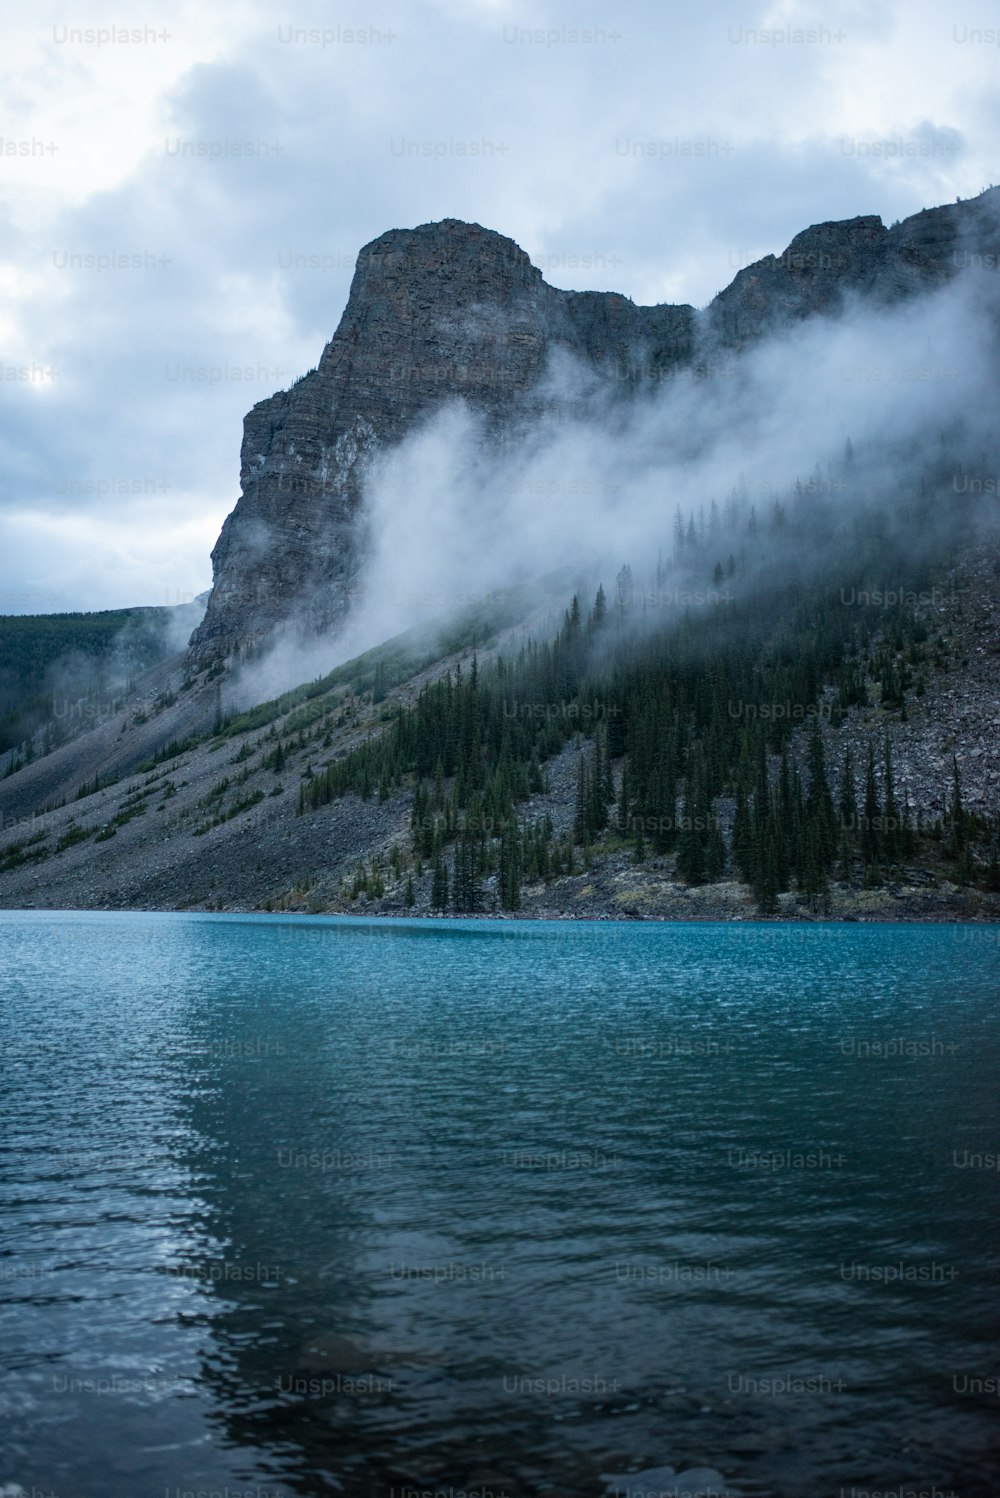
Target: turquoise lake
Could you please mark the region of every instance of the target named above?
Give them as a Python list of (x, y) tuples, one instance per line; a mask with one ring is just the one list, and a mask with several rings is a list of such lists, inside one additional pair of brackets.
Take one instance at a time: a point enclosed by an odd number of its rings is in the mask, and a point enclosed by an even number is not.
[(1000, 1202), (1000, 929), (986, 926), (465, 922), (0, 911), (0, 1480), (39, 1498), (183, 1498), (191, 1493), (451, 1498), (604, 1494), (608, 1475), (712, 1467), (746, 1498), (860, 1498), (872, 1491), (986, 1498), (1000, 1487), (997, 1357), (997, 1225)]

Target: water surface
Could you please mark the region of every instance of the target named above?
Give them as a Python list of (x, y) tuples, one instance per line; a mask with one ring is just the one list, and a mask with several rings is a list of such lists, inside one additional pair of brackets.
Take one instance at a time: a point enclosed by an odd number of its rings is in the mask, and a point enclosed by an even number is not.
[(600, 1474), (712, 1465), (749, 1498), (847, 1498), (852, 1489), (939, 1489), (974, 1498), (996, 1491), (996, 1273), (1000, 948), (997, 927), (396, 922), (317, 918), (0, 912), (0, 1019), (4, 1084), (0, 1110), (0, 1479), (59, 1498), (164, 1498), (198, 1489), (271, 1495), (368, 1494), (601, 1494)]

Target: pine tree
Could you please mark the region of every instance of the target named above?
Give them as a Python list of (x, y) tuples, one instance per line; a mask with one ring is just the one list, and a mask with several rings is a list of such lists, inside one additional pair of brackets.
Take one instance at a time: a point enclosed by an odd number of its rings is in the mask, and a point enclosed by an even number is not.
[(876, 880), (881, 848), (879, 831), (881, 812), (875, 770), (874, 746), (870, 741), (865, 781), (864, 804), (860, 833), (860, 850), (866, 873), (866, 884)]
[(810, 821), (807, 826), (805, 840), (804, 870), (801, 886), (803, 891), (815, 910), (820, 904), (827, 905), (829, 897), (829, 884), (826, 861), (819, 828), (816, 822)]
[(501, 838), (499, 872), (499, 884), (500, 902), (503, 909), (516, 910), (521, 908), (521, 852), (517, 824), (512, 822), (504, 827)]
[(824, 744), (818, 721), (814, 719), (807, 752), (807, 763), (809, 782), (805, 810), (818, 867), (822, 872), (824, 880), (832, 864), (836, 846), (836, 830), (833, 803), (827, 779)]
[(892, 864), (896, 862), (901, 841), (899, 826), (899, 816), (896, 802), (890, 739), (886, 731), (884, 746), (884, 800), (883, 823), (883, 854), (886, 862)]
[(577, 763), (577, 776), (573, 831), (573, 841), (581, 845), (589, 834), (589, 778), (584, 755), (580, 753)]
[(634, 837), (633, 844), (633, 860), (637, 863), (645, 862), (646, 856), (646, 846), (643, 827), (643, 818), (639, 816), (632, 819), (632, 828)]
[(778, 861), (776, 848), (778, 829), (773, 815), (769, 815), (761, 827), (755, 855), (757, 870), (753, 888), (760, 912), (764, 914), (775, 914), (779, 907), (777, 898), (779, 890)]
[(676, 865), (677, 874), (688, 883), (694, 885), (703, 883), (706, 877), (702, 804), (702, 796), (695, 778), (695, 771), (691, 768), (686, 779)]
[(431, 898), (431, 908), (440, 911), (447, 909), (449, 896), (447, 867), (439, 848), (435, 854), (432, 869)]
[(618, 802), (617, 828), (620, 835), (626, 836), (629, 830), (631, 811), (631, 795), (629, 769), (627, 760), (622, 771), (621, 785)]
[(846, 884), (850, 882), (852, 870), (852, 846), (857, 834), (858, 815), (852, 756), (849, 744), (846, 749), (842, 773), (838, 808), (840, 835), (840, 855), (841, 877)]
[(694, 827), (693, 801), (685, 791), (682, 807), (676, 857), (676, 873), (679, 878), (690, 884), (701, 884), (704, 879), (704, 870), (700, 838)]
[(482, 894), (479, 883), (478, 856), (477, 842), (475, 834), (464, 828), (456, 844), (454, 859), (454, 875), (452, 885), (452, 902), (457, 913), (474, 914), (482, 909)]
[(658, 854), (669, 852), (674, 846), (677, 839), (676, 811), (677, 791), (674, 769), (674, 748), (672, 738), (660, 741), (651, 781), (651, 792), (649, 807), (655, 818), (653, 838), (653, 851)]
[(722, 875), (725, 868), (726, 850), (721, 828), (713, 806), (709, 808), (709, 824), (705, 846), (705, 877), (708, 882), (717, 881)]
[(750, 819), (747, 807), (746, 790), (741, 781), (737, 787), (733, 831), (733, 855), (737, 870), (745, 882), (750, 882), (752, 877), (752, 836)]
[(764, 737), (760, 735), (757, 740), (757, 770), (750, 830), (750, 883), (761, 913), (774, 913), (777, 909), (777, 895), (784, 882), (782, 878), (782, 865), (788, 860), (783, 845), (779, 819), (772, 810), (767, 753)]
[(619, 571), (616, 578), (616, 608), (620, 619), (631, 605), (633, 588), (633, 576), (631, 567), (626, 563)]
[(776, 873), (779, 890), (788, 889), (792, 873), (801, 888), (804, 877), (804, 830), (805, 818), (801, 782), (796, 766), (794, 773), (785, 748), (783, 748), (779, 767), (778, 794), (774, 831)]
[(603, 737), (599, 731), (595, 737), (591, 760), (588, 790), (588, 830), (595, 835), (607, 828), (608, 818), (608, 803), (612, 799), (608, 792), (609, 769), (604, 751)]
[(965, 845), (965, 815), (963, 806), (960, 775), (957, 759), (953, 754), (952, 777), (952, 793), (948, 813), (950, 828), (950, 851), (953, 857), (959, 857)]
[(601, 630), (606, 621), (607, 609), (605, 592), (602, 585), (600, 585), (595, 596), (594, 606), (588, 621), (588, 628), (591, 633), (595, 633)]

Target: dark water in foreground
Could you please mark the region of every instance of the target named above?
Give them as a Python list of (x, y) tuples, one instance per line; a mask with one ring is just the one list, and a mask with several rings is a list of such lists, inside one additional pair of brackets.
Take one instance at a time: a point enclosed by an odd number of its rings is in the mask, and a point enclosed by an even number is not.
[(0, 1480), (58, 1498), (170, 1498), (200, 1490), (246, 1494), (511, 1494), (602, 1493), (600, 1473), (716, 1466), (741, 1494), (794, 1498), (858, 1498), (871, 1489), (983, 1498), (1000, 1488), (995, 1300), (1000, 1134), (1000, 930), (969, 927), (430, 923), (167, 915), (0, 913), (0, 1206)]

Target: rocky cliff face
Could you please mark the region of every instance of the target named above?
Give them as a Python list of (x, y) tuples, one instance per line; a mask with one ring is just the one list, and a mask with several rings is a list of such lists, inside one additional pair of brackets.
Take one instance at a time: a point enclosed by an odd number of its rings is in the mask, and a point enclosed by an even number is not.
[(798, 234), (781, 257), (770, 256), (738, 272), (731, 285), (718, 295), (707, 310), (706, 327), (727, 349), (736, 349), (791, 322), (810, 315), (836, 312), (846, 295), (853, 293), (883, 305), (937, 289), (964, 270), (1000, 268), (1000, 189), (991, 189), (975, 199), (924, 211), (886, 229), (879, 216), (867, 216), (816, 225)]
[(639, 307), (617, 294), (567, 292), (551, 288), (514, 242), (477, 225), (448, 220), (407, 231), (391, 231), (361, 250), (344, 315), (317, 368), (290, 389), (256, 405), (245, 418), (241, 463), (242, 498), (223, 526), (213, 557), (214, 586), (205, 620), (192, 641), (198, 659), (227, 652), (266, 634), (295, 610), (318, 629), (341, 617), (359, 556), (360, 479), (366, 460), (380, 447), (397, 441), (424, 415), (448, 398), (461, 397), (499, 424), (524, 408), (552, 350), (563, 348), (615, 376), (626, 376), (635, 360), (673, 366), (691, 359), (695, 311), (691, 307)]
[(563, 349), (625, 387), (637, 380), (656, 379), (720, 350), (731, 351), (811, 313), (833, 313), (848, 292), (887, 302), (931, 289), (978, 263), (1000, 267), (1000, 188), (973, 200), (923, 212), (889, 229), (872, 216), (814, 226), (796, 237), (784, 254), (745, 268), (702, 314), (687, 305), (642, 307), (615, 293), (569, 292), (550, 287), (515, 242), (478, 225), (449, 220), (385, 234), (361, 250), (344, 315), (316, 370), (252, 409), (244, 420), (240, 501), (226, 520), (213, 554), (214, 585), (205, 617), (192, 639), (191, 654), (199, 664), (247, 647), (293, 617), (318, 630), (343, 618), (362, 552), (361, 481), (366, 462), (447, 399), (460, 397), (485, 414), (494, 431), (540, 410), (536, 387), (551, 355)]

